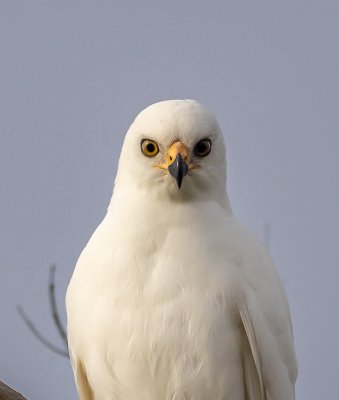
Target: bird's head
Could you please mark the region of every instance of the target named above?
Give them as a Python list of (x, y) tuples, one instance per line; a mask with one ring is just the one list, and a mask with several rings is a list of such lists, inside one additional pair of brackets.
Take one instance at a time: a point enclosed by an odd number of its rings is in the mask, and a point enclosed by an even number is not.
[(223, 136), (217, 121), (214, 116), (199, 103), (192, 100), (171, 100), (153, 104), (141, 112), (136, 118), (127, 132), (120, 158), (115, 191), (136, 189), (145, 192), (154, 194), (159, 198), (167, 198), (180, 201), (209, 199), (221, 202), (228, 202), (226, 192), (226, 154)]

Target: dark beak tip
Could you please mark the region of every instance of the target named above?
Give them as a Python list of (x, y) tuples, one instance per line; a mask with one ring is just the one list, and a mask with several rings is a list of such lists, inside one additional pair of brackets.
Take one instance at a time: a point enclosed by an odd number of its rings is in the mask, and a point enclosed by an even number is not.
[(179, 190), (180, 189), (182, 185), (182, 181), (184, 177), (188, 172), (188, 166), (185, 162), (180, 154), (178, 154), (175, 159), (173, 163), (169, 165), (168, 170), (173, 177), (175, 178), (178, 185)]

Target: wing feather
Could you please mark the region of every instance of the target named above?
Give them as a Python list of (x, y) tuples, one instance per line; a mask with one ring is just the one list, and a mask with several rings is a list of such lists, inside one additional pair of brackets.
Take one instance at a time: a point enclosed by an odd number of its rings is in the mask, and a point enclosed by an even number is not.
[(243, 354), (243, 369), (245, 386), (246, 398), (248, 400), (266, 400), (265, 390), (263, 383), (262, 370), (258, 347), (253, 327), (248, 309), (240, 311), (240, 316), (244, 333)]
[(85, 368), (79, 359), (74, 364), (74, 373), (77, 387), (79, 394), (80, 400), (94, 400), (93, 392), (88, 381), (86, 372)]

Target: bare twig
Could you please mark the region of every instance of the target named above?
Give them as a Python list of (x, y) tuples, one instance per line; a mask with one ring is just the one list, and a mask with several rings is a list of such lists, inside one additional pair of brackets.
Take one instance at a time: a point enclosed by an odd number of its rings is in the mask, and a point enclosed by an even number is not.
[(57, 308), (55, 294), (55, 265), (52, 265), (50, 269), (49, 284), (49, 297), (52, 316), (55, 324), (57, 328), (58, 332), (62, 339), (65, 345), (66, 350), (61, 349), (52, 343), (44, 337), (27, 315), (24, 311), (22, 307), (18, 305), (17, 309), (20, 315), (30, 330), (37, 339), (41, 342), (49, 349), (55, 353), (62, 356), (69, 358), (66, 332), (61, 322)]
[(57, 266), (53, 265), (50, 267), (49, 284), (49, 296), (51, 311), (53, 318), (55, 324), (59, 333), (66, 347), (68, 349), (67, 336), (66, 332), (61, 322), (57, 308), (57, 305), (55, 295), (55, 273), (56, 267)]
[(68, 357), (68, 353), (63, 350), (60, 349), (56, 346), (50, 342), (42, 335), (29, 318), (24, 311), (21, 306), (17, 306), (17, 309), (20, 315), (30, 330), (36, 338), (40, 341), (48, 348), (55, 353), (63, 356)]

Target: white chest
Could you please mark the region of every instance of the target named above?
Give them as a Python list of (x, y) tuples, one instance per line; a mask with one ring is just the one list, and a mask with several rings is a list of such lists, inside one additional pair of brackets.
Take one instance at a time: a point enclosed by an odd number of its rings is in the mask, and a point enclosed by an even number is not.
[[(101, 381), (103, 373), (107, 378), (108, 385), (94, 384), (94, 387), (109, 391), (111, 386), (119, 385), (126, 395), (126, 399), (134, 399), (133, 393), (139, 393), (137, 399), (160, 400), (175, 399), (225, 399), (225, 393), (231, 394), (234, 387), (241, 387), (241, 373), (240, 346), (237, 324), (232, 318), (231, 306), (227, 294), (227, 270), (223, 267), (205, 265), (208, 257), (205, 249), (201, 248), (190, 249), (190, 239), (174, 247), (171, 257), (165, 245), (147, 261), (153, 265), (144, 265), (142, 260), (134, 260), (140, 269), (130, 274), (128, 269), (117, 269), (114, 283), (109, 284), (97, 292), (97, 298), (93, 299), (87, 315), (91, 321), (91, 335), (87, 338), (90, 357), (98, 353), (101, 367), (99, 377), (97, 366), (88, 370), (89, 379)], [(98, 399), (105, 398), (100, 395)]]
[[(79, 322), (79, 326), (88, 325), (88, 331), (77, 334), (83, 344), (82, 357), (90, 383), (95, 392), (96, 400), (107, 399), (136, 400), (220, 400), (243, 399), (243, 394), (237, 389), (242, 387), (241, 346), (237, 323), (232, 316), (232, 297), (230, 281), (234, 281), (233, 264), (226, 262), (227, 252), (223, 246), (224, 238), (216, 228), (207, 232), (197, 226), (188, 225), (183, 222), (176, 229), (142, 230), (119, 234), (119, 242), (114, 243), (114, 239), (99, 247), (90, 248), (86, 259), (97, 263), (94, 270), (93, 265), (86, 265), (75, 274), (73, 286), (84, 288), (78, 298), (80, 307), (87, 310), (82, 316), (87, 320)], [(94, 237), (92, 241), (103, 242), (100, 237)]]

